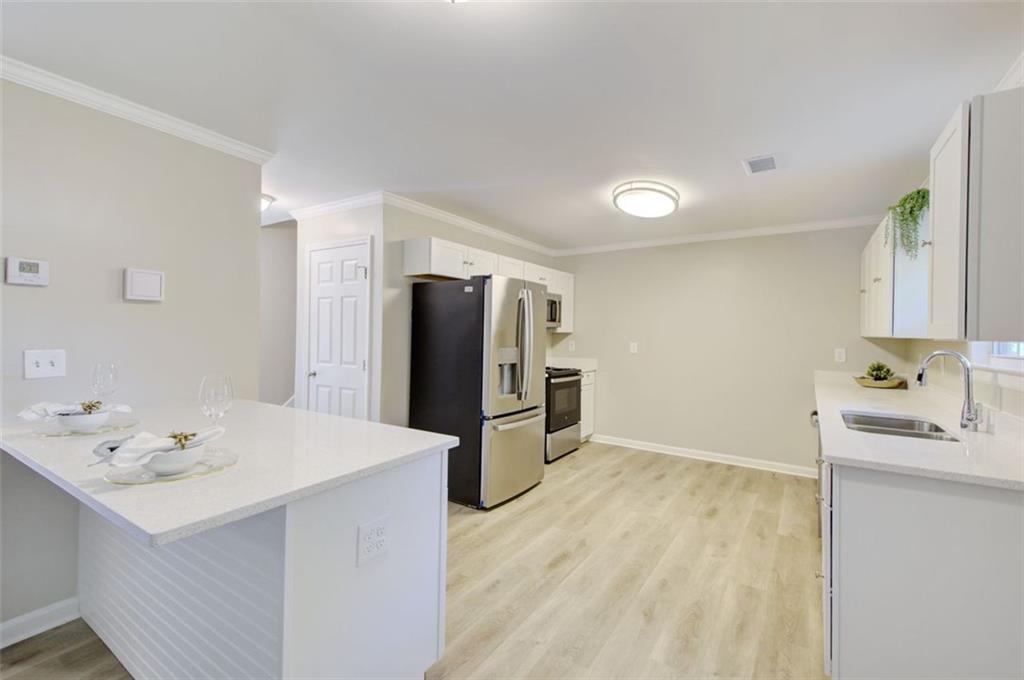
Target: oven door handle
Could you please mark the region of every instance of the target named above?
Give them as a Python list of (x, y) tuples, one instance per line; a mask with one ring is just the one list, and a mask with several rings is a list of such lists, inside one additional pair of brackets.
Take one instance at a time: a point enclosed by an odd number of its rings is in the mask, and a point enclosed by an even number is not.
[(570, 376), (568, 377), (553, 378), (548, 381), (552, 384), (557, 384), (582, 380), (582, 376)]

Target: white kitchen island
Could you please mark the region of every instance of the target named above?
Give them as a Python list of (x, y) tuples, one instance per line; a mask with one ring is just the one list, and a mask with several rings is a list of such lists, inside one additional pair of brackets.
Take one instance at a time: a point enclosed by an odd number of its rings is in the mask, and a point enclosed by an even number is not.
[[(47, 438), (33, 433), (30, 425), (5, 426), (0, 443), (2, 449), (80, 501), (78, 585), (81, 615), (135, 678), (321, 678), (420, 677), (443, 651), (446, 548), (447, 451), (458, 444), (454, 437), (239, 400), (222, 422), (228, 433), (214, 444), (239, 454), (236, 465), (206, 476), (138, 486), (118, 486), (105, 481), (106, 465), (97, 465), (91, 449), (101, 441), (131, 433)], [(138, 429), (161, 433), (204, 426), (195, 403), (137, 409)]]

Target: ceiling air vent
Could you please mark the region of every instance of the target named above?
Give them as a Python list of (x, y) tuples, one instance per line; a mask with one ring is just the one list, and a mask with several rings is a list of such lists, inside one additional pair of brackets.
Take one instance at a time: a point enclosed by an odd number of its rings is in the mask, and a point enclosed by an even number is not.
[(771, 171), (776, 169), (776, 158), (772, 155), (765, 155), (746, 159), (742, 162), (745, 170), (748, 175)]

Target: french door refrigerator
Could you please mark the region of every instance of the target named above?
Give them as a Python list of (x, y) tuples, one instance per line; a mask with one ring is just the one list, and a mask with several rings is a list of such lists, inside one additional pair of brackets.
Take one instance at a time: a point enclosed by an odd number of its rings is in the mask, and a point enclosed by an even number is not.
[(494, 275), (461, 280), (413, 284), (409, 427), (459, 436), (459, 446), (450, 451), (448, 470), (449, 499), (478, 508), (490, 508), (527, 490), (541, 481), (544, 473), (545, 415), (545, 355), (546, 351), (545, 286), (512, 278)]

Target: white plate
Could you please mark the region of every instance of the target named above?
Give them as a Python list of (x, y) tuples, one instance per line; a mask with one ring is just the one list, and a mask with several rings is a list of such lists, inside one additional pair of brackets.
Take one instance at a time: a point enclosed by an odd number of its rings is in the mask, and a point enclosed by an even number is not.
[(153, 472), (142, 467), (125, 468), (110, 468), (104, 478), (108, 482), (121, 485), (139, 485), (157, 482), (168, 482), (206, 475), (229, 467), (238, 461), (238, 455), (232, 451), (222, 448), (216, 449), (207, 449), (205, 453), (191, 469), (178, 474), (170, 475), (157, 475)]
[(108, 421), (93, 432), (74, 432), (63, 426), (58, 418), (50, 418), (37, 422), (35, 428), (35, 434), (46, 437), (83, 436), (88, 436), (131, 429), (139, 424), (139, 421), (128, 414), (116, 412), (110, 412)]

